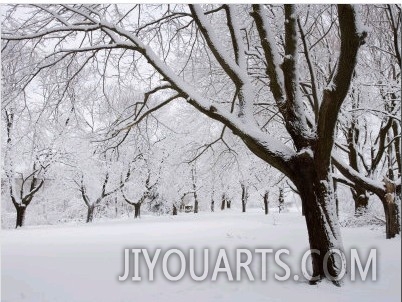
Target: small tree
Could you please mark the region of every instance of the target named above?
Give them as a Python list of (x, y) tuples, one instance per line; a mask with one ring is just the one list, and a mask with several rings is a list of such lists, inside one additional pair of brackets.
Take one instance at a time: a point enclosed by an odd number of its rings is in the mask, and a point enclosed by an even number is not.
[[(141, 207), (141, 206), (147, 199), (151, 202), (158, 198), (158, 195), (155, 189), (158, 181), (154, 181), (156, 182), (152, 184), (150, 183), (151, 175), (151, 171), (149, 167), (146, 181), (145, 182), (145, 190), (140, 198), (135, 202), (131, 199), (126, 196), (128, 195), (124, 192), (124, 188), (128, 186), (126, 185), (125, 187), (123, 181), (121, 184), (121, 192), (124, 199), (127, 203), (134, 207), (134, 219), (140, 217)], [(177, 209), (174, 205), (173, 208), (173, 212), (176, 209), (176, 215), (177, 213)]]
[[(13, 110), (7, 109), (3, 110), (5, 116), (6, 124), (7, 136), (5, 152), (5, 157), (8, 162), (5, 166), (5, 172), (7, 180), (9, 195), (16, 210), (16, 228), (24, 226), (26, 210), (45, 183), (46, 173), (56, 155), (51, 149), (46, 148), (38, 151), (37, 142), (33, 141), (33, 150), (31, 150), (30, 162), (26, 164), (31, 167), (22, 171), (16, 171), (14, 165), (17, 158), (20, 162), (23, 166), (22, 155), (15, 152), (13, 137), (12, 133), (14, 125), (14, 115)], [(20, 190), (16, 190), (18, 186)]]
[(101, 180), (101, 188), (100, 193), (96, 193), (98, 187), (96, 187), (96, 183), (91, 183), (92, 187), (91, 194), (89, 194), (87, 185), (84, 179), (84, 175), (81, 171), (81, 176), (79, 181), (74, 178), (74, 182), (78, 187), (78, 189), (85, 204), (87, 208), (86, 224), (93, 221), (94, 216), (96, 208), (101, 205), (102, 201), (111, 196), (123, 188), (130, 178), (131, 172), (131, 167), (129, 167), (124, 180), (119, 182), (115, 182), (112, 184), (112, 188), (110, 188), (110, 173), (108, 165), (106, 163), (106, 171), (96, 171), (100, 174), (104, 173), (103, 176), (99, 177), (99, 180)]

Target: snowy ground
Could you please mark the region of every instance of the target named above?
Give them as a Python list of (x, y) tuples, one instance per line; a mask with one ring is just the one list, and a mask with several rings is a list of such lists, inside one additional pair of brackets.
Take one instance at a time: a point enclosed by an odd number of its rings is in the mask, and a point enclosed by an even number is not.
[[(259, 209), (243, 214), (233, 210), (224, 212), (192, 214), (182, 214), (178, 216), (143, 217), (136, 221), (131, 220), (95, 223), (91, 225), (38, 227), (32, 227), (16, 230), (3, 230), (1, 236), (2, 247), (1, 266), (2, 302), (31, 301), (98, 301), (251, 301), (366, 301), (401, 301), (401, 244), (400, 239), (386, 240), (381, 230), (371, 230), (367, 228), (342, 228), (346, 254), (352, 248), (358, 248), (360, 253), (366, 256), (370, 248), (377, 248), (377, 281), (351, 282), (347, 276), (343, 287), (338, 288), (326, 282), (312, 286), (301, 280), (294, 281), (293, 276), (300, 273), (300, 259), (308, 247), (307, 233), (303, 218), (297, 213), (263, 215)], [(284, 271), (268, 260), (268, 280), (263, 282), (257, 273), (255, 282), (249, 282), (244, 274), (243, 280), (230, 282), (221, 275), (215, 283), (208, 277), (206, 281), (198, 282), (190, 280), (188, 272), (181, 281), (173, 282), (163, 277), (160, 262), (155, 270), (155, 282), (147, 281), (147, 270), (141, 269), (140, 273), (144, 280), (137, 282), (129, 280), (120, 283), (117, 277), (123, 273), (124, 248), (147, 248), (153, 253), (154, 248), (160, 248), (164, 251), (175, 247), (185, 252), (192, 248), (200, 254), (205, 247), (211, 249), (211, 262), (213, 266), (219, 248), (225, 248), (228, 255), (237, 248), (271, 248), (275, 251), (287, 247), (292, 254), (283, 256), (284, 261), (291, 267), (291, 279), (284, 282), (276, 281), (273, 276), (275, 272), (283, 276)], [(252, 272), (260, 272), (258, 261), (252, 261)]]

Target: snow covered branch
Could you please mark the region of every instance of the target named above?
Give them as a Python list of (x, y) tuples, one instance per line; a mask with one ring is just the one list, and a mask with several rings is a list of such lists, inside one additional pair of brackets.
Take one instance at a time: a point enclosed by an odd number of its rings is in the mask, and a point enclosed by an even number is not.
[(336, 154), (332, 154), (332, 161), (336, 168), (346, 177), (350, 180), (357, 185), (362, 187), (374, 193), (379, 196), (385, 196), (385, 190), (384, 185), (380, 182), (376, 181), (364, 176), (360, 173), (353, 169), (348, 165), (343, 162)]

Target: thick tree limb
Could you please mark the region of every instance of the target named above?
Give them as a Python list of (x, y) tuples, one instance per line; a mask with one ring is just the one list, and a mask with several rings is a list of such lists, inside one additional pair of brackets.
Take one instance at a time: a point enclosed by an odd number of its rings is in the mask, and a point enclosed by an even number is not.
[(331, 152), (334, 142), (334, 133), (339, 111), (348, 91), (351, 82), (354, 69), (356, 63), (358, 50), (367, 34), (367, 33), (358, 28), (359, 20), (357, 20), (357, 14), (352, 5), (338, 5), (338, 11), (341, 40), (341, 46), (338, 65), (332, 81), (324, 91), (324, 95), (319, 114), (318, 125), (317, 129), (318, 135), (318, 140), (315, 155), (315, 160), (320, 169), (319, 173), (325, 175), (330, 164)]
[(332, 162), (339, 171), (352, 182), (361, 187), (376, 194), (378, 196), (385, 196), (385, 187), (379, 182), (377, 182), (369, 178), (364, 176), (352, 168), (348, 165), (342, 162), (342, 160), (336, 155), (332, 153)]

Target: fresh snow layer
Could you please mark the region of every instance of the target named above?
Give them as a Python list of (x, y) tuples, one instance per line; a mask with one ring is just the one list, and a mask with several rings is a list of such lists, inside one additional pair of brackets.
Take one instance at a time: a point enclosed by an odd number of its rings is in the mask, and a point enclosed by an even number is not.
[[(401, 246), (400, 237), (387, 241), (382, 229), (358, 228), (343, 228), (342, 233), (347, 257), (351, 248), (357, 248), (365, 263), (370, 248), (377, 248), (377, 281), (353, 282), (346, 275), (343, 287), (339, 288), (327, 282), (312, 286), (307, 284), (302, 277), (299, 281), (292, 280), (295, 274), (301, 275), (300, 264), (303, 253), (308, 249), (307, 231), (303, 217), (298, 213), (275, 213), (265, 216), (260, 209), (254, 209), (245, 214), (234, 209), (216, 213), (182, 214), (175, 216), (145, 216), (137, 220), (98, 222), (88, 225), (28, 227), (16, 230), (3, 230), (1, 235), (2, 249), (1, 261), (2, 267), (1, 279), (2, 291), (1, 301), (7, 302), (28, 301), (98, 301), (284, 301), (376, 301), (401, 301)], [(187, 256), (189, 248), (194, 248), (197, 260), (203, 261), (201, 254), (204, 248), (210, 248), (210, 263), (213, 269), (219, 248), (225, 249), (230, 261), (236, 248), (272, 248), (274, 252), (282, 248), (290, 249), (290, 256), (282, 254), (281, 258), (291, 267), (291, 278), (284, 282), (275, 281), (274, 274), (284, 275), (284, 270), (273, 262), (274, 255), (268, 255), (267, 281), (261, 281), (259, 262), (253, 259), (251, 270), (257, 280), (250, 282), (243, 270), (242, 281), (227, 281), (226, 274), (218, 274), (218, 281), (211, 281), (212, 270), (205, 281), (197, 282), (190, 279), (188, 269), (182, 280), (176, 282), (168, 281), (162, 274), (161, 256), (170, 248), (180, 248)], [(124, 248), (147, 248), (152, 258), (155, 248), (161, 248), (162, 252), (155, 269), (155, 281), (147, 281), (148, 272), (142, 255), (140, 274), (143, 280), (138, 282), (131, 281), (131, 277), (123, 282), (118, 282), (118, 276), (123, 274)], [(234, 264), (231, 271), (236, 279), (236, 270)], [(197, 264), (200, 269), (202, 262)]]

